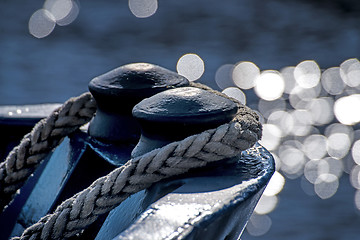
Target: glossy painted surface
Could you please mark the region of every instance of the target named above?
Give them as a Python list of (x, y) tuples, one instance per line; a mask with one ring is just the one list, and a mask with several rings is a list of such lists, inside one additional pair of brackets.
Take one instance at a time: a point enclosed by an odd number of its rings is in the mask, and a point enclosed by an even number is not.
[(46, 104), (24, 105), (17, 105), (19, 106), (10, 105), (0, 106), (0, 125), (11, 125), (32, 126), (36, 123), (41, 119), (47, 117), (50, 113), (62, 104)]
[[(116, 237), (120, 239), (162, 239), (167, 236), (179, 239), (198, 239), (203, 236), (209, 239), (236, 239), (242, 232), (254, 208), (274, 170), (273, 158), (265, 149), (258, 145), (254, 148), (244, 152), (238, 157), (215, 164), (210, 164), (207, 168), (193, 170), (186, 174), (159, 183), (130, 197), (108, 215), (101, 216), (98, 221), (90, 226), (79, 239), (110, 239)], [(82, 129), (64, 140), (35, 175), (34, 182), (28, 186), (28, 195), (19, 200), (19, 204), (13, 207), (14, 212), (10, 213), (14, 219), (4, 224), (8, 215), (0, 215), (0, 220), (9, 232), (1, 233), (13, 236), (20, 235), (24, 229), (37, 221), (43, 216), (50, 212), (64, 200), (91, 184), (94, 180), (126, 162), (130, 157), (134, 144), (126, 144), (103, 142), (87, 134), (85, 126)], [(199, 131), (199, 118), (209, 124), (222, 123), (228, 121), (234, 114), (234, 105), (221, 99), (221, 104), (215, 104), (214, 96), (208, 96), (203, 99), (202, 92), (197, 96), (191, 88), (183, 92), (185, 97), (196, 96), (194, 101), (201, 100), (200, 108), (206, 110), (193, 109), (193, 121), (184, 126), (182, 131), (188, 128), (192, 131)], [(182, 102), (183, 108), (176, 109), (172, 106), (169, 115), (173, 114), (172, 122), (182, 121), (181, 113), (176, 120), (176, 111), (188, 110), (186, 103)], [(150, 140), (162, 146), (173, 139), (167, 139), (160, 141), (156, 137)], [(209, 112), (218, 111), (224, 115), (217, 113), (218, 119), (214, 118)], [(182, 90), (171, 90), (178, 93)], [(159, 136), (163, 132), (159, 130)]]
[(10, 236), (16, 236), (21, 234), (24, 229), (37, 221), (43, 216), (53, 211), (56, 206), (66, 199), (89, 185), (98, 178), (106, 174), (117, 166), (124, 164), (130, 157), (130, 153), (134, 146), (130, 144), (121, 144), (115, 145), (107, 143), (103, 143), (89, 136), (84, 131), (78, 131), (70, 137), (67, 137), (44, 162), (37, 170), (14, 200), (14, 201), (0, 216), (0, 221), (2, 228), (0, 235), (0, 239), (6, 239)]
[[(111, 213), (99, 233), (96, 239), (169, 239), (238, 239), (242, 232), (261, 194), (272, 175), (275, 169), (274, 160), (267, 150), (257, 144), (254, 148), (245, 151), (238, 157), (215, 164), (210, 165), (204, 169), (198, 169), (176, 178), (157, 183), (139, 195), (129, 199), (144, 208), (144, 205), (149, 204), (144, 212), (136, 214), (134, 208), (129, 208), (129, 203), (123, 203)], [(133, 212), (130, 223), (127, 217), (132, 210)], [(125, 216), (129, 222), (120, 221)]]
[(115, 98), (128, 97), (135, 97), (133, 92), (137, 93), (138, 98), (144, 98), (165, 90), (171, 88), (180, 87), (189, 85), (188, 80), (184, 77), (172, 71), (156, 65), (148, 63), (132, 63), (120, 67), (110, 71), (100, 76), (95, 78), (90, 82), (89, 87), (90, 91), (96, 95), (102, 95), (106, 97), (111, 96)]
[[(109, 214), (98, 234), (96, 239), (157, 239), (238, 239), (242, 232), (262, 192), (275, 170), (274, 160), (269, 152), (259, 145), (249, 150), (242, 152), (238, 157), (211, 164), (204, 168), (192, 170), (186, 174), (162, 181), (143, 191), (134, 195), (121, 204)], [(206, 91), (189, 87), (168, 90), (155, 95), (142, 101), (134, 107), (133, 114), (141, 124), (142, 134), (139, 143), (132, 152), (132, 156), (139, 156), (174, 141), (182, 139), (188, 136), (230, 121), (238, 109), (235, 103), (227, 99)]]
[(191, 87), (184, 87), (170, 90), (159, 93), (151, 97), (144, 99), (133, 108), (133, 114), (136, 119), (141, 125), (142, 133), (139, 142), (134, 149), (132, 153), (132, 157), (139, 156), (152, 150), (163, 146), (171, 142), (182, 140), (189, 136), (200, 133), (206, 130), (215, 128), (232, 120), (237, 111), (237, 105), (231, 100), (202, 89)]
[(140, 136), (140, 128), (137, 122), (132, 116), (131, 112), (133, 107), (139, 102), (144, 99), (162, 91), (173, 88), (188, 86), (189, 82), (186, 78), (174, 72), (156, 65), (145, 63), (134, 63), (119, 67), (95, 78), (90, 81), (89, 85), (89, 89), (95, 98), (98, 106), (97, 114), (91, 122), (89, 128), (89, 134), (94, 137), (106, 141), (129, 142), (136, 143)]

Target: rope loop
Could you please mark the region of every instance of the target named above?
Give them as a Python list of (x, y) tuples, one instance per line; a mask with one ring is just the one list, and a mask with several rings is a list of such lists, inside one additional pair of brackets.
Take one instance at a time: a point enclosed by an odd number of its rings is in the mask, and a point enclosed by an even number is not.
[[(262, 128), (257, 115), (249, 108), (240, 104), (236, 100), (230, 99), (238, 103), (238, 112), (233, 120), (214, 129), (210, 129), (203, 132), (186, 138), (180, 141), (171, 143), (141, 156), (131, 159), (125, 164), (93, 182), (89, 187), (71, 197), (58, 206), (54, 212), (43, 217), (35, 224), (26, 229), (21, 236), (12, 239), (64, 239), (69, 238), (79, 233), (96, 220), (99, 215), (110, 211), (131, 195), (150, 186), (154, 183), (172, 176), (184, 173), (194, 168), (202, 167), (209, 163), (236, 156), (242, 151), (252, 147), (261, 137)], [(29, 134), (25, 135), (20, 144), (12, 150), (6, 159), (0, 166), (0, 193), (2, 197), (0, 201), (0, 207), (6, 206), (13, 196), (40, 163), (44, 157), (68, 135), (90, 120), (96, 111), (96, 104), (90, 93), (86, 93), (78, 97), (69, 99), (63, 106), (56, 110), (48, 117), (40, 121)], [(198, 83), (192, 83), (192, 86), (211, 91), (222, 96), (225, 95)]]

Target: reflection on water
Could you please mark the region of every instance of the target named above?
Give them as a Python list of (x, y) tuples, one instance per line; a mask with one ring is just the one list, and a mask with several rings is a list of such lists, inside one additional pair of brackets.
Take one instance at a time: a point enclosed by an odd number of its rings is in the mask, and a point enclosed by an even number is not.
[(194, 54), (185, 54), (178, 60), (176, 68), (178, 73), (183, 76), (187, 78), (190, 81), (194, 81), (199, 79), (203, 74), (205, 70), (204, 62), (203, 61), (198, 55)]
[[(359, 94), (352, 94), (346, 95), (346, 92), (360, 92), (360, 87), (346, 84), (348, 74), (340, 74), (340, 67), (334, 67), (321, 71), (316, 62), (312, 61), (303, 61), (295, 67), (279, 72), (271, 70), (262, 71), (256, 78), (254, 88), (255, 92), (260, 99), (255, 107), (263, 117), (263, 136), (260, 143), (273, 153), (278, 162), (278, 168), (256, 208), (254, 214), (261, 215), (268, 214), (274, 210), (279, 202), (277, 196), (283, 188), (285, 181), (283, 175), (290, 179), (295, 179), (304, 176), (306, 181), (313, 185), (313, 192), (321, 199), (332, 198), (339, 188), (339, 180), (344, 172), (350, 173), (349, 178), (352, 185), (357, 190), (354, 197), (354, 204), (359, 210), (360, 172), (358, 155), (360, 154), (359, 144), (360, 102)], [(255, 216), (250, 222), (248, 229), (248, 233), (255, 236), (265, 234), (271, 223), (263, 218), (267, 223), (262, 228), (258, 224)], [(357, 73), (360, 69), (359, 61), (355, 59), (348, 59), (341, 66), (352, 64), (352, 71)], [(250, 77), (249, 82), (253, 81), (253, 68), (249, 68), (249, 74), (242, 73), (242, 81), (247, 82), (246, 76)], [(279, 189), (272, 195), (267, 194), (274, 189)], [(238, 79), (234, 77), (233, 86), (237, 85)], [(285, 86), (288, 81), (292, 81), (290, 85)], [(308, 185), (304, 192), (308, 192)], [(233, 71), (237, 71), (234, 67)]]
[(128, 2), (130, 11), (137, 17), (140, 18), (146, 18), (151, 16), (156, 13), (156, 12), (158, 8), (158, 1), (156, 0), (129, 0)]
[(29, 20), (29, 31), (34, 37), (38, 38), (42, 38), (46, 37), (51, 34), (54, 29), (56, 24), (60, 26), (65, 26), (73, 22), (77, 17), (79, 13), (79, 3), (74, 0), (46, 0), (42, 8), (38, 10), (33, 13)]

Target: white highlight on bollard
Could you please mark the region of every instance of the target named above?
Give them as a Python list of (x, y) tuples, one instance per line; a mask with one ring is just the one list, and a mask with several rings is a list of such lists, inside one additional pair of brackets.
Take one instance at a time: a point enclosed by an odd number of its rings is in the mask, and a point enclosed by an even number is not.
[(176, 68), (178, 73), (183, 76), (187, 78), (190, 81), (194, 81), (198, 79), (203, 75), (205, 68), (203, 60), (196, 54), (191, 53), (183, 55), (179, 60), (178, 60)]
[(40, 9), (33, 13), (29, 20), (29, 24), (28, 25), (30, 34), (37, 38), (43, 38), (49, 35), (54, 29), (56, 24), (56, 20), (54, 16), (48, 10), (44, 9)]
[(139, 18), (146, 18), (152, 16), (157, 11), (158, 7), (158, 1), (156, 0), (129, 0), (128, 4), (129, 6), (129, 8), (133, 15)]

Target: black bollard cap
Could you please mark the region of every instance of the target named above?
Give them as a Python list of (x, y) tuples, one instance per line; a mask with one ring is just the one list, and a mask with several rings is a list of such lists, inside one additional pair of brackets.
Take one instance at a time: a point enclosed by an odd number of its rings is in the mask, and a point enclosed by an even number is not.
[(147, 63), (135, 63), (122, 66), (97, 77), (90, 81), (89, 85), (89, 89), (96, 101), (98, 108), (95, 116), (89, 126), (89, 135), (102, 140), (114, 142), (114, 141), (125, 142), (136, 142), (140, 136), (140, 128), (137, 122), (132, 116), (131, 112), (133, 107), (143, 99), (165, 90), (178, 87), (188, 86), (189, 82), (186, 78), (174, 72), (159, 66)]
[(152, 138), (170, 138), (176, 140), (180, 140), (187, 136), (202, 132), (207, 129), (215, 128), (222, 124), (226, 123), (232, 120), (237, 111), (237, 105), (232, 101), (226, 98), (202, 89), (191, 87), (184, 87), (165, 91), (143, 100), (133, 108), (133, 115), (140, 123), (143, 131), (142, 134), (150, 136)]
[(174, 72), (159, 66), (147, 63), (133, 63), (122, 66), (97, 77), (90, 81), (89, 85), (89, 89), (99, 104), (106, 108), (110, 107), (108, 104), (112, 105), (116, 101), (126, 101), (119, 103), (131, 105), (132, 104), (131, 108), (137, 103), (143, 99), (165, 90), (172, 88), (179, 87), (188, 86), (189, 82), (186, 78)]

